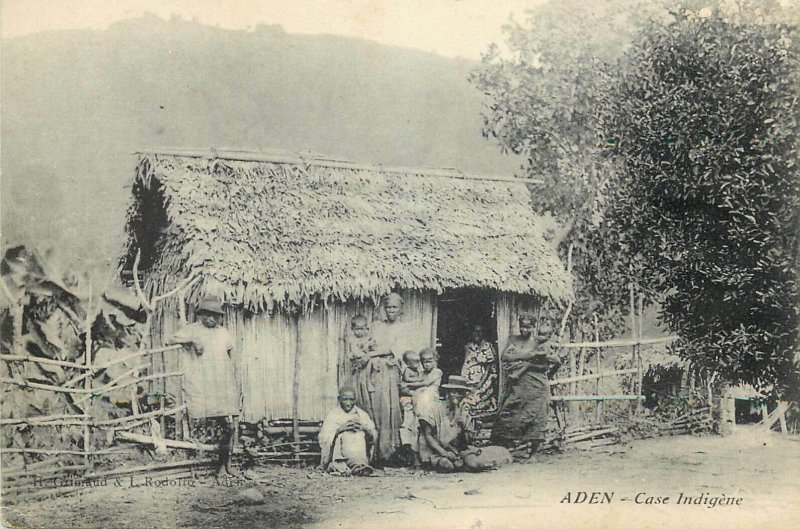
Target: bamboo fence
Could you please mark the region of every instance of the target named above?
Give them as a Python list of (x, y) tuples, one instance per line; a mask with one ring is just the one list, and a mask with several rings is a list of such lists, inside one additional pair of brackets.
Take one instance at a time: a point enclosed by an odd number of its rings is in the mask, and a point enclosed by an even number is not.
[[(643, 346), (649, 346), (666, 344), (676, 340), (678, 336), (654, 337), (643, 337), (643, 316), (644, 296), (640, 294), (636, 300), (634, 285), (629, 286), (629, 317), (631, 334), (629, 338), (600, 341), (597, 316), (593, 315), (594, 329), (594, 340), (570, 342), (560, 341), (555, 343), (556, 347), (567, 351), (568, 375), (548, 382), (552, 388), (566, 387), (566, 394), (562, 391), (551, 396), (551, 401), (555, 403), (568, 403), (571, 414), (575, 416), (580, 402), (594, 402), (594, 421), (601, 424), (603, 415), (603, 404), (608, 401), (630, 402), (628, 413), (632, 417), (641, 410), (640, 404), (645, 400), (642, 389), (644, 372), (641, 351)], [(604, 350), (622, 350), (630, 348), (630, 368), (604, 371), (602, 367), (603, 354)], [(605, 379), (611, 379), (617, 377), (628, 377), (630, 393), (626, 394), (615, 392), (604, 394), (601, 382)], [(568, 313), (562, 318), (560, 337), (563, 339)], [(556, 416), (562, 423), (562, 418), (559, 409), (555, 407)], [(593, 388), (587, 388), (585, 382), (594, 381)], [(593, 373), (584, 373), (588, 369), (593, 369)]]
[[(88, 477), (94, 469), (98, 456), (125, 452), (119, 449), (101, 449), (92, 445), (92, 431), (99, 429), (125, 430), (134, 425), (140, 425), (151, 418), (164, 418), (182, 412), (186, 406), (168, 406), (162, 404), (158, 409), (140, 414), (135, 406), (131, 415), (112, 419), (102, 419), (86, 412), (82, 413), (6, 418), (0, 420), (0, 426), (22, 425), (39, 428), (77, 426), (82, 429), (82, 446), (42, 448), (18, 447), (0, 447), (0, 454), (24, 454), (57, 456), (55, 460), (24, 464), (20, 467), (3, 468), (3, 492), (10, 493), (29, 489), (26, 482), (20, 482), (20, 478), (39, 479), (61, 473), (82, 473)], [(129, 370), (125, 376), (100, 387), (93, 387), (93, 376), (84, 376), (77, 380), (80, 386), (69, 385), (69, 380), (63, 387), (34, 383), (24, 379), (2, 379), (1, 383), (10, 384), (58, 393), (68, 393), (77, 397), (73, 402), (78, 405), (109, 392), (133, 386), (152, 380), (161, 380), (182, 374), (175, 372), (164, 372), (130, 378), (135, 374)], [(58, 362), (71, 368), (83, 370), (88, 375), (94, 370), (98, 371), (123, 360), (92, 366), (91, 355), (91, 334), (87, 332), (85, 344), (87, 351), (84, 355), (84, 363)], [(36, 362), (53, 364), (44, 359), (19, 355), (2, 354), (0, 361), (7, 363)], [(157, 442), (152, 437), (124, 432), (117, 432), (117, 439), (123, 441), (132, 440), (147, 444)], [(126, 358), (144, 357), (180, 349), (173, 347), (169, 348), (145, 349)], [(61, 456), (81, 456), (82, 464), (65, 464), (57, 459)], [(208, 449), (207, 446), (187, 444), (179, 448)], [(167, 446), (177, 442), (166, 440)]]
[[(99, 456), (131, 452), (130, 448), (119, 447), (103, 449), (93, 446), (93, 433), (98, 430), (105, 431), (110, 443), (114, 433), (119, 441), (204, 451), (210, 450), (208, 445), (163, 439), (167, 417), (175, 415), (176, 431), (180, 430), (181, 415), (187, 408), (178, 400), (177, 405), (167, 406), (164, 389), (168, 378), (183, 376), (181, 371), (166, 372), (164, 354), (182, 350), (181, 345), (153, 348), (147, 347), (156, 304), (173, 295), (180, 294), (198, 278), (192, 275), (174, 290), (151, 299), (145, 298), (138, 280), (139, 253), (134, 268), (134, 286), (147, 315), (138, 351), (99, 365), (92, 363), (94, 350), (92, 324), (99, 315), (100, 301), (93, 303), (91, 282), (84, 326), (86, 330), (83, 346), (82, 362), (41, 358), (23, 354), (22, 316), (24, 308), (21, 300), (14, 300), (12, 354), (1, 354), (0, 360), (8, 365), (12, 377), (0, 379), (1, 383), (71, 396), (72, 403), (81, 413), (6, 418), (0, 419), (0, 426), (19, 426), (45, 428), (80, 427), (81, 431), (79, 446), (37, 448), (16, 446), (0, 448), (0, 454), (23, 454), (23, 465), (12, 468), (3, 467), (3, 493), (23, 492), (29, 495), (46, 494), (44, 490), (32, 491), (36, 480), (63, 473), (81, 473), (83, 478), (92, 477)], [(59, 385), (45, 384), (26, 379), (13, 365), (34, 363), (78, 370), (80, 374)], [(93, 399), (121, 389), (129, 390), (132, 414), (122, 417), (107, 419), (91, 414)], [(137, 388), (146, 383), (161, 390), (157, 409), (141, 413)], [(134, 362), (134, 366), (104, 385), (96, 387), (93, 374), (124, 362)], [(154, 430), (151, 423), (151, 437), (124, 431), (157, 419), (161, 424), (160, 432)], [(27, 455), (56, 456), (45, 461), (29, 463)], [(83, 464), (62, 460), (64, 456), (79, 456)], [(166, 468), (163, 463), (142, 467), (142, 470)], [(57, 487), (63, 492), (70, 487)], [(119, 472), (130, 472), (134, 469), (124, 469)]]

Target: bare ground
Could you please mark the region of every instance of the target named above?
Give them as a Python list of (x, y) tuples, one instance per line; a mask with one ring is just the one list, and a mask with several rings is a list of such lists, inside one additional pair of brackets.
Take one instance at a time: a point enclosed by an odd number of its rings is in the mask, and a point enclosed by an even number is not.
[[(265, 467), (251, 473), (255, 480), (224, 484), (209, 480), (201, 484), (160, 487), (146, 486), (139, 477), (118, 487), (112, 484), (57, 498), (5, 506), (2, 523), (7, 527), (60, 529), (65, 528), (201, 528), (265, 527), (341, 528), (420, 527), (485, 529), (493, 528), (564, 527), (672, 527), (779, 528), (800, 527), (800, 441), (747, 429), (729, 437), (673, 437), (634, 442), (599, 451), (542, 456), (532, 463), (511, 465), (488, 473), (443, 475), (402, 469), (388, 469), (375, 478), (338, 478), (308, 469)], [(675, 505), (680, 493), (691, 496), (742, 498), (739, 506)], [(568, 491), (573, 501), (578, 491), (613, 493), (610, 504), (579, 504), (563, 502)], [(636, 495), (642, 502), (648, 496), (670, 497), (669, 503), (660, 505), (636, 504)]]

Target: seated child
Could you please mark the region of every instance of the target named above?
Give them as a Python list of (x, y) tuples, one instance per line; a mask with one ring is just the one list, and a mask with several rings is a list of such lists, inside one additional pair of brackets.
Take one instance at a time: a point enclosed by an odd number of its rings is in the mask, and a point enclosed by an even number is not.
[(420, 363), (420, 357), (415, 351), (409, 350), (404, 353), (402, 357), (404, 366), (402, 372), (401, 380), (400, 403), (403, 415), (403, 421), (400, 431), (400, 437), (402, 445), (408, 450), (416, 452), (418, 443), (418, 425), (414, 412), (412, 390), (408, 387), (407, 383), (416, 383), (421, 380)]

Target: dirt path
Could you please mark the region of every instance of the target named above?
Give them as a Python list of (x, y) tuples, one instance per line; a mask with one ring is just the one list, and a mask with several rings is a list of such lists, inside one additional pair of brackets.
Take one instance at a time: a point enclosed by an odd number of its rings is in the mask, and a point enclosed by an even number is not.
[[(679, 437), (640, 441), (605, 452), (575, 452), (541, 458), (532, 464), (517, 464), (489, 473), (442, 475), (410, 470), (388, 470), (380, 477), (354, 479), (333, 477), (311, 470), (268, 467), (255, 472), (255, 482), (188, 484), (175, 483), (166, 487), (148, 486), (139, 480), (116, 487), (111, 484), (70, 496), (8, 507), (3, 514), (4, 526), (57, 529), (71, 527), (101, 528), (186, 527), (228, 528), (248, 527), (371, 528), (388, 527), (486, 528), (569, 527), (748, 527), (800, 527), (800, 442), (783, 439), (776, 435), (757, 435), (747, 432), (731, 437)], [(741, 498), (740, 505), (675, 505), (681, 492), (683, 496)], [(574, 503), (580, 492), (605, 492), (603, 504)], [(642, 502), (649, 496), (671, 498), (666, 505), (636, 504), (636, 496)], [(563, 501), (569, 492), (571, 503)]]

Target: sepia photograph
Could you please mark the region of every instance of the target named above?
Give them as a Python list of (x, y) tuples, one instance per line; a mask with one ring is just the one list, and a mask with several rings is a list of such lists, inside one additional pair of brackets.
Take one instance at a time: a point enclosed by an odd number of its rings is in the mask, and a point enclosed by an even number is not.
[(800, 3), (781, 0), (1, 0), (0, 16), (0, 525), (10, 529), (238, 528), (355, 529), (486, 529), (800, 528), (800, 34)]

